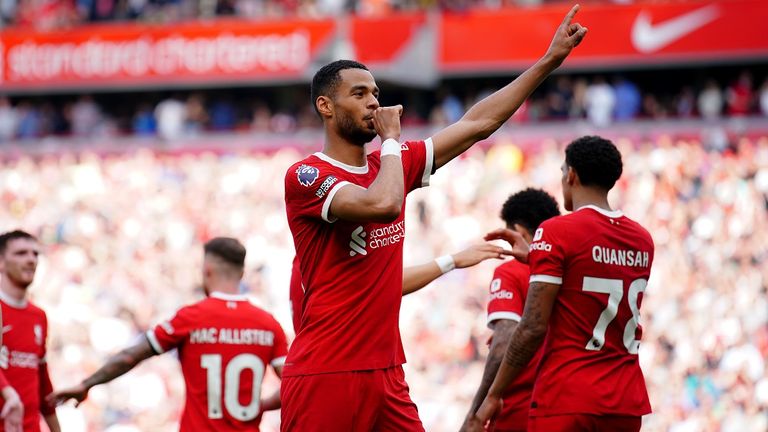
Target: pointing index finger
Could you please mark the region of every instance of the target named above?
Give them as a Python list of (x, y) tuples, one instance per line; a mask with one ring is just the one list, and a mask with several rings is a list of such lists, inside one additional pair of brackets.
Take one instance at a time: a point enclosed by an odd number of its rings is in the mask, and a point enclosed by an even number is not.
[(580, 8), (580, 4), (575, 4), (568, 13), (563, 20), (562, 25), (566, 26), (567, 27), (569, 26), (573, 18), (576, 14)]

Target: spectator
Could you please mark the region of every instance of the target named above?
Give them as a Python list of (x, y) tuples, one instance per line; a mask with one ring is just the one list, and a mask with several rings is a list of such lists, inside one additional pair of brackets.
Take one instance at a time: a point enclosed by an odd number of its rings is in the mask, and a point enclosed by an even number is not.
[(642, 103), (642, 99), (639, 88), (632, 82), (622, 76), (618, 76), (614, 81), (615, 100), (614, 117), (617, 121), (627, 121), (635, 119), (640, 112)]
[(606, 81), (603, 77), (599, 76), (594, 79), (592, 84), (586, 89), (585, 100), (585, 105), (587, 116), (591, 123), (597, 126), (608, 126), (612, 121), (612, 117), (616, 103), (616, 97), (614, 89)]
[(0, 143), (6, 142), (15, 138), (18, 120), (17, 110), (11, 105), (10, 100), (6, 97), (0, 97)]
[(137, 113), (133, 116), (132, 129), (133, 133), (140, 136), (150, 136), (155, 134), (157, 130), (157, 126), (153, 110), (149, 104), (144, 104), (139, 107)]
[(155, 109), (155, 116), (157, 123), (158, 134), (162, 139), (171, 140), (181, 137), (184, 131), (184, 127), (187, 117), (187, 110), (186, 105), (179, 100), (178, 96), (175, 95), (160, 102)]
[(95, 102), (91, 96), (86, 95), (79, 98), (77, 102), (71, 107), (71, 118), (72, 132), (75, 136), (82, 137), (88, 137), (93, 136), (103, 121), (102, 114), (99, 107)]
[(762, 85), (759, 96), (759, 101), (760, 111), (763, 116), (768, 116), (768, 78), (766, 78)]
[(737, 80), (729, 86), (726, 92), (727, 109), (728, 114), (732, 116), (742, 116), (750, 113), (753, 96), (752, 81), (751, 74), (746, 71), (742, 72)]
[(719, 86), (715, 80), (709, 79), (704, 88), (699, 95), (698, 100), (698, 111), (702, 117), (709, 120), (719, 118), (722, 112), (724, 102), (724, 98)]

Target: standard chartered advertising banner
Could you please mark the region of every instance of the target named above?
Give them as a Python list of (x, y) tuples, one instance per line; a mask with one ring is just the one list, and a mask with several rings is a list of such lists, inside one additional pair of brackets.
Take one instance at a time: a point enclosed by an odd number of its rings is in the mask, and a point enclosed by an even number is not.
[(2, 33), (2, 54), (0, 64), (0, 89), (9, 90), (73, 87), (123, 87), (164, 84), (203, 83), (221, 81), (258, 81), (299, 79), (308, 68), (312, 59), (334, 34), (334, 23), (330, 21), (259, 23), (239, 21), (230, 22), (218, 21), (214, 23), (160, 27), (132, 25), (92, 26), (65, 32), (35, 33), (20, 31), (7, 31)]
[[(421, 12), (373, 17), (346, 16), (337, 19), (266, 22), (239, 20), (222, 20), (159, 26), (132, 24), (91, 25), (67, 31), (37, 32), (26, 28), (0, 31), (0, 91), (21, 93), (67, 89), (110, 88), (241, 83), (307, 82), (320, 64), (339, 58), (353, 58), (368, 64), (379, 79), (415, 86), (431, 86), (444, 76), (517, 72), (531, 65), (545, 51), (569, 4), (557, 4), (538, 7), (427, 14)], [(751, 60), (768, 58), (768, 0), (690, 0), (683, 2), (612, 4), (584, 4), (577, 20), (590, 29), (590, 35), (562, 67), (600, 70), (601, 68)]]

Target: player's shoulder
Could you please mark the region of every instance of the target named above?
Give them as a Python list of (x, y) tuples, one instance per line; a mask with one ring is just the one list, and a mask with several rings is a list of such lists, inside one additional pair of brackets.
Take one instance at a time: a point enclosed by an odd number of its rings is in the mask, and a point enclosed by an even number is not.
[(247, 301), (251, 316), (261, 324), (267, 326), (273, 326), (271, 327), (282, 329), (282, 327), (277, 319), (268, 311), (263, 307), (253, 298), (249, 297)]
[(513, 258), (497, 266), (494, 272), (494, 274), (498, 277), (521, 275), (526, 275), (530, 273), (529, 266)]
[(37, 305), (33, 302), (28, 300), (26, 309), (26, 313), (30, 315), (39, 316), (44, 317), (42, 318), (47, 319), (47, 316), (45, 310)]
[(292, 164), (286, 171), (286, 180), (295, 178), (300, 184), (309, 186), (319, 177), (321, 168), (325, 168), (326, 163), (314, 154), (312, 154)]
[(575, 213), (568, 213), (570, 214), (561, 215), (553, 217), (541, 223), (534, 233), (533, 241), (538, 241), (545, 232), (558, 232), (569, 228), (580, 223), (580, 216)]
[(626, 224), (629, 229), (635, 232), (634, 237), (646, 240), (653, 243), (652, 235), (650, 233), (643, 225), (631, 218), (625, 216), (621, 218), (621, 224)]

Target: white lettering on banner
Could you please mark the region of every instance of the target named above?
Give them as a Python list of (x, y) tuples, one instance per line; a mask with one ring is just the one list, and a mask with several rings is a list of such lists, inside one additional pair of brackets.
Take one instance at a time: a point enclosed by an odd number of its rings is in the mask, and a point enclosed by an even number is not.
[(139, 77), (151, 74), (162, 76), (182, 74), (199, 75), (217, 73), (243, 73), (259, 69), (271, 72), (290, 70), (300, 71), (310, 62), (310, 37), (307, 31), (295, 31), (288, 34), (271, 34), (255, 36), (240, 36), (225, 34), (208, 37), (186, 37), (177, 35), (160, 38), (155, 40), (145, 37), (127, 41), (105, 41), (95, 37), (81, 43), (40, 43), (29, 41), (9, 48), (7, 56), (9, 74), (7, 78), (12, 81), (41, 81), (74, 78), (84, 79), (99, 78), (118, 78), (125, 75)]

